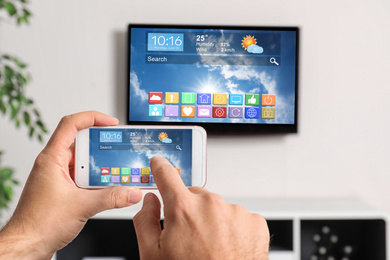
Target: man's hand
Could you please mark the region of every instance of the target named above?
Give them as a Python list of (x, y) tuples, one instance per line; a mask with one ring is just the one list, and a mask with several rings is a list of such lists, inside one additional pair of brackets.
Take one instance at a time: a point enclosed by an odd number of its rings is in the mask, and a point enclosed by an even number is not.
[(89, 218), (102, 211), (109, 209), (130, 206), (140, 201), (142, 197), (141, 190), (129, 187), (113, 187), (97, 190), (86, 190), (78, 188), (72, 180), (74, 161), (74, 149), (73, 142), (78, 131), (95, 125), (100, 126), (112, 126), (118, 124), (118, 120), (97, 112), (85, 112), (65, 117), (62, 119), (47, 145), (37, 158), (34, 165), (13, 216), (10, 221), (0, 233), (0, 255), (5, 259), (50, 259), (55, 252), (70, 243), (79, 233)]
[(201, 188), (186, 188), (177, 172), (169, 162), (161, 157), (154, 157), (151, 161), (151, 169), (164, 203), (164, 230), (160, 226), (160, 202), (154, 194), (150, 193), (145, 196), (143, 207), (139, 213), (133, 218), (139, 244), (140, 255), (142, 260), (177, 259), (221, 259), (225, 260), (234, 259), (249, 259), (264, 260), (268, 259), (269, 241), (269, 232), (265, 219), (257, 214), (252, 214), (242, 207), (228, 204), (218, 195), (209, 192)]

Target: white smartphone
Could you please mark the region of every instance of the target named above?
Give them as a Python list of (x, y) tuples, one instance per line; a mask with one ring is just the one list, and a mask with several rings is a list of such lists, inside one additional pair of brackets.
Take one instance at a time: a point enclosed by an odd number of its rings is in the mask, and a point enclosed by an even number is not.
[(205, 130), (198, 126), (133, 126), (97, 127), (93, 127), (79, 131), (76, 138), (75, 147), (75, 183), (82, 188), (99, 188), (118, 185), (145, 188), (157, 188), (156, 184), (150, 168), (150, 159), (156, 155), (163, 156), (176, 168), (187, 188), (193, 186), (203, 187), (206, 182), (206, 147), (207, 135)]

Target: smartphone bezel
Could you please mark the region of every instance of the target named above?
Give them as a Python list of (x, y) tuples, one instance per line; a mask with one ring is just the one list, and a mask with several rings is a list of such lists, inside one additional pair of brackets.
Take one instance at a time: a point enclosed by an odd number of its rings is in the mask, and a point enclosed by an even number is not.
[[(96, 126), (91, 128), (108, 130), (113, 129), (179, 129), (192, 129), (192, 185), (190, 186), (202, 187), (206, 184), (207, 176), (206, 158), (207, 134), (205, 130), (199, 126), (160, 126), (138, 125), (124, 125), (120, 126), (111, 126), (107, 127), (103, 126)], [(87, 188), (91, 189), (98, 188), (106, 188), (112, 186), (93, 186), (89, 185), (89, 133), (89, 128), (78, 131), (75, 142), (75, 153), (74, 180), (77, 186), (81, 188)], [(144, 189), (157, 189), (157, 186), (129, 186)], [(111, 185), (114, 186), (121, 186), (119, 185)]]

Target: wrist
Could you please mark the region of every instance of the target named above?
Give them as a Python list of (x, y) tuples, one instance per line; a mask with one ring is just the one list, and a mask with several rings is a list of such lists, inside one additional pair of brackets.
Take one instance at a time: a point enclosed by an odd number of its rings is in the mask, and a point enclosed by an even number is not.
[(40, 239), (38, 234), (29, 234), (28, 232), (24, 232), (21, 227), (16, 227), (10, 221), (0, 232), (0, 251), (1, 259), (46, 259), (50, 260), (53, 254), (48, 253), (45, 249), (45, 243)]

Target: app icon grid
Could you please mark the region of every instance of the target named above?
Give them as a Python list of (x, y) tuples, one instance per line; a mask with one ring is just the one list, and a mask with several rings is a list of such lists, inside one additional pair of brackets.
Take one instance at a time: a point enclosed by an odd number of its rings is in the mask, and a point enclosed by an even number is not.
[(229, 118), (233, 119), (237, 118), (246, 119), (275, 119), (276, 115), (276, 94), (256, 94), (246, 93), (242, 94), (234, 93), (216, 93), (172, 92), (149, 92), (149, 117), (179, 117), (216, 118)]
[[(103, 184), (113, 183), (114, 184), (126, 183), (131, 184), (155, 184), (155, 180), (150, 168), (146, 167), (142, 168), (129, 168), (121, 167), (123, 168), (115, 167), (102, 167), (100, 170), (101, 177), (100, 182)], [(178, 173), (180, 174), (180, 168), (177, 168)]]

